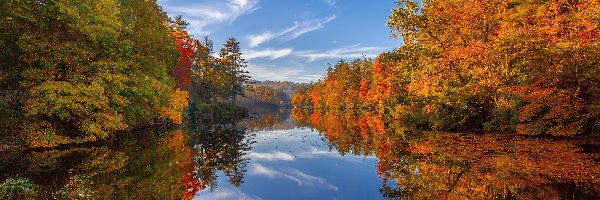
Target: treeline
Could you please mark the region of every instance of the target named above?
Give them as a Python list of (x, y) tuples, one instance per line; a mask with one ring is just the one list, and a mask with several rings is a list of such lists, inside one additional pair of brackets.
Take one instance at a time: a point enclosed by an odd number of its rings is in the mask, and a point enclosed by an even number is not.
[(303, 83), (297, 83), (286, 81), (270, 81), (268, 80), (264, 81), (252, 80), (250, 85), (247, 86), (243, 97), (236, 104), (247, 107), (264, 106), (269, 106), (275, 108), (290, 106), (292, 105), (291, 100), (292, 96), (297, 88), (307, 84)]
[(190, 105), (185, 115), (190, 123), (197, 123), (207, 119), (214, 120), (218, 118), (230, 118), (247, 112), (246, 108), (236, 106), (236, 101), (239, 96), (244, 96), (246, 90), (250, 84), (250, 79), (249, 72), (244, 70), (247, 65), (239, 46), (239, 42), (234, 38), (229, 38), (220, 50), (216, 56), (213, 49), (213, 43), (208, 37), (198, 40), (192, 37), (186, 35), (185, 40), (185, 52), (190, 56), (186, 60), (184, 69), (188, 70), (184, 74), (188, 77), (190, 81), (180, 83), (185, 88), (189, 88), (190, 97), (189, 101)]
[(349, 62), (341, 61), (327, 71), (326, 77), (320, 80), (307, 90), (298, 90), (293, 98), (296, 106), (310, 104), (316, 112), (357, 110), (381, 116), (408, 127), (436, 130), (459, 131), (515, 131), (522, 134), (546, 134), (560, 136), (595, 133), (600, 129), (600, 71), (598, 67), (600, 63), (600, 5), (599, 1), (572, 1), (550, 0), (538, 1), (516, 0), (495, 0), (485, 1), (469, 0), (443, 1), (425, 1), (420, 4), (412, 1), (399, 1), (387, 23), (394, 37), (402, 37), (404, 44), (393, 51), (381, 54), (375, 60), (359, 59)]
[(189, 100), (206, 101), (226, 98), (241, 93), (243, 84), (247, 77), (242, 69), (245, 65), (239, 49), (239, 43), (232, 38), (227, 42), (216, 59), (212, 54), (212, 42), (206, 38), (201, 42), (188, 35), (185, 29), (187, 24), (179, 17), (171, 20), (155, 1), (101, 0), (79, 1), (15, 1), (0, 4), (0, 94), (0, 143), (11, 143), (34, 147), (51, 147), (63, 144), (91, 142), (108, 137), (119, 131), (166, 122), (182, 123), (182, 111), (186, 109)]

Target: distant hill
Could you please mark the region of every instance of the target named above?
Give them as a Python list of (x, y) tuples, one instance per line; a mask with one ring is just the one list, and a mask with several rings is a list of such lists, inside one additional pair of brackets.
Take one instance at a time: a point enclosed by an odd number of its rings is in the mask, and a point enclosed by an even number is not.
[(267, 81), (251, 80), (252, 83), (249, 88), (248, 88), (244, 97), (240, 98), (237, 104), (244, 107), (250, 108), (250, 109), (258, 107), (267, 108), (276, 108), (288, 106), (291, 106), (291, 99), (296, 89), (299, 87), (309, 85), (306, 83), (296, 83), (288, 81), (275, 81), (265, 80)]
[(306, 85), (308, 85), (308, 83), (296, 83), (288, 81), (273, 81), (268, 80), (264, 81), (254, 81), (255, 83), (254, 85), (260, 86), (264, 86), (276, 89), (284, 93), (289, 95), (290, 98), (294, 93), (295, 89), (299, 86)]

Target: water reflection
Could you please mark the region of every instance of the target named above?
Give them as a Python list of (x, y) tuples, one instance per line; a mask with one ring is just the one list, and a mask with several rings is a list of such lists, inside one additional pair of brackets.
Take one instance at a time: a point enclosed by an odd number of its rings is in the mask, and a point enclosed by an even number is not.
[(251, 146), (254, 142), (250, 131), (284, 129), (293, 126), (293, 121), (289, 121), (289, 109), (267, 114), (253, 114), (251, 119), (241, 120), (233, 120), (229, 119), (217, 121), (205, 120), (201, 123), (191, 124), (180, 130), (145, 130), (122, 134), (110, 141), (49, 150), (32, 150), (0, 149), (0, 199), (150, 199), (154, 198), (167, 199), (192, 199), (198, 191), (207, 190), (211, 191), (219, 186), (220, 175), (226, 177), (230, 185), (237, 187), (243, 184), (250, 158)]
[[(109, 142), (90, 147), (78, 147), (45, 151), (16, 151), (8, 150), (2, 152), (0, 163), (0, 179), (3, 183), (2, 188), (3, 196), (9, 199), (21, 199), (25, 198), (36, 199), (149, 199), (159, 196), (170, 199), (185, 196), (196, 188), (200, 188), (199, 182), (194, 181), (192, 156), (194, 155), (193, 150), (185, 145), (185, 136), (182, 131), (171, 131), (166, 133), (158, 131), (135, 133), (126, 137), (117, 138), (114, 142)], [(7, 187), (7, 183), (15, 180), (19, 183), (13, 187)]]
[(301, 121), (306, 121), (327, 137), (329, 143), (335, 146), (341, 154), (348, 153), (363, 155), (374, 154), (378, 157), (376, 170), (383, 183), (380, 191), (385, 198), (436, 199), (443, 198), (462, 199), (595, 199), (600, 197), (600, 157), (597, 140), (586, 138), (567, 139), (555, 138), (529, 137), (502, 133), (494, 134), (475, 134), (441, 133), (412, 130), (407, 129), (392, 121), (387, 121), (378, 115), (320, 111), (309, 114), (300, 110), (296, 110), (291, 113)]
[(245, 168), (244, 184), (236, 185), (230, 183), (222, 178), (217, 178), (216, 182), (220, 183), (218, 189), (201, 191), (197, 194), (196, 199), (376, 199), (382, 196), (376, 191), (380, 182), (374, 172), (375, 157), (369, 156), (342, 156), (335, 150), (335, 146), (328, 144), (325, 137), (307, 127), (297, 127), (296, 121), (290, 117), (290, 110), (282, 110), (278, 112), (253, 114), (247, 119), (236, 122), (238, 130), (242, 128), (246, 130), (246, 138), (250, 138), (252, 148), (248, 150), (242, 158), (248, 159)]
[(111, 141), (96, 144), (44, 151), (25, 151), (0, 149), (0, 193), (9, 199), (180, 199), (356, 199), (403, 198), (418, 199), (600, 199), (600, 142), (584, 138), (572, 139), (530, 137), (507, 134), (470, 134), (429, 132), (407, 129), (381, 116), (368, 113), (336, 112), (319, 112), (309, 113), (299, 110), (281, 110), (271, 113), (255, 113), (243, 120), (209, 121), (190, 125), (181, 130), (149, 130), (125, 134)]
[(255, 132), (273, 130), (289, 130), (297, 127), (294, 119), (290, 117), (291, 109), (280, 108), (280, 109), (265, 113), (251, 113), (248, 119), (239, 120), (238, 124), (246, 128), (246, 132), (250, 133)]
[(193, 159), (197, 164), (196, 171), (201, 182), (210, 189), (213, 190), (217, 187), (218, 172), (224, 172), (231, 184), (237, 187), (242, 183), (246, 172), (246, 166), (249, 159), (244, 157), (251, 148), (252, 141), (252, 137), (246, 137), (246, 127), (237, 123), (234, 119), (229, 122), (222, 122), (218, 123), (212, 122), (207, 122), (190, 126), (190, 139), (189, 143), (194, 147), (196, 154)]

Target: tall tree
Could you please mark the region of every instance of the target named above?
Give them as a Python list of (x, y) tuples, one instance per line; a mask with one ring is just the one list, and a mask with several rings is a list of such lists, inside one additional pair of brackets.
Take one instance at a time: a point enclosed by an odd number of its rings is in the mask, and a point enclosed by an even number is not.
[(216, 85), (213, 81), (217, 78), (215, 74), (216, 63), (216, 59), (213, 55), (213, 43), (206, 35), (202, 40), (195, 43), (196, 48), (195, 55), (195, 59), (194, 63), (192, 67), (192, 89), (191, 91), (192, 101), (197, 101), (203, 103), (209, 102), (207, 101), (213, 97), (213, 96)]
[(247, 74), (248, 72), (244, 70), (247, 65), (247, 63), (243, 57), (239, 46), (239, 42), (234, 38), (229, 38), (219, 53), (220, 57), (220, 62), (227, 76), (225, 79), (229, 88), (230, 97), (232, 104), (235, 104), (235, 100), (237, 95), (244, 95), (244, 88), (248, 83), (250, 78)]

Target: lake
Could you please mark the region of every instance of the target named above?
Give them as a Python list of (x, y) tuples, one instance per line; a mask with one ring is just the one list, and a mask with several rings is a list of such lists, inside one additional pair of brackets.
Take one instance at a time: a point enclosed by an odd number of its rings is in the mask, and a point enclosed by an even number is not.
[(184, 126), (180, 129), (146, 130), (120, 135), (109, 141), (49, 150), (0, 150), (0, 189), (14, 198), (53, 199), (237, 199), (384, 199), (389, 198), (438, 199), (442, 198), (461, 199), (600, 199), (600, 142), (587, 138), (554, 138), (523, 136), (506, 133), (482, 134), (448, 133), (408, 130), (374, 116), (362, 116), (347, 114), (321, 116), (283, 109), (269, 113), (252, 113), (248, 119), (224, 122), (205, 122), (201, 124)]

